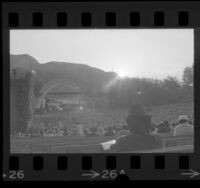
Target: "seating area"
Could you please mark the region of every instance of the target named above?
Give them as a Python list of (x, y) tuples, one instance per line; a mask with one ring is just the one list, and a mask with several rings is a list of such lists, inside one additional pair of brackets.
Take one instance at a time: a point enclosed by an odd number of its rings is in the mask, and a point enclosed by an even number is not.
[(104, 152), (104, 151), (101, 145), (99, 144), (92, 144), (90, 145), (83, 145), (61, 146), (55, 146), (51, 148), (51, 153), (100, 153)]
[[(107, 143), (109, 141), (113, 141), (117, 138), (115, 137), (103, 136), (105, 137), (89, 138), (83, 138), (85, 137), (75, 138), (71, 137), (59, 138), (33, 138), (32, 139), (28, 141), (24, 138), (22, 138), (15, 140), (11, 140), (11, 151), (14, 153), (104, 153), (109, 152), (109, 147), (105, 146), (105, 144), (103, 149), (103, 143)], [(161, 148), (154, 150), (142, 151), (138, 151), (140, 153), (169, 152), (187, 152), (185, 151), (191, 152), (193, 151), (194, 139), (193, 137), (189, 136), (175, 137), (171, 135), (166, 136), (160, 137), (162, 145), (162, 148)], [(111, 144), (116, 144), (113, 142), (111, 142)], [(106, 151), (105, 148), (106, 148), (108, 149)], [(130, 152), (132, 151), (128, 151), (126, 152)], [(137, 151), (133, 151), (136, 153)]]
[(105, 142), (115, 139), (116, 138), (112, 136), (92, 137), (88, 137), (90, 138), (84, 137), (69, 137), (65, 136), (67, 137), (45, 137), (19, 138), (11, 137), (11, 147), (10, 149), (11, 153), (61, 153), (70, 152), (68, 153), (77, 152), (96, 152), (100, 151), (99, 149), (100, 147), (102, 152), (103, 151), (103, 147), (99, 144)]
[(162, 140), (162, 144), (163, 148), (166, 148), (176, 146), (182, 146), (189, 145), (193, 145), (194, 141), (194, 137), (190, 136), (183, 136), (185, 137), (181, 136), (183, 137), (167, 137), (160, 139)]
[(157, 149), (151, 150), (138, 151), (134, 151), (134, 153), (138, 153), (136, 152), (143, 153), (190, 153), (194, 151), (194, 146), (192, 145), (183, 145), (181, 146), (176, 146), (164, 148)]

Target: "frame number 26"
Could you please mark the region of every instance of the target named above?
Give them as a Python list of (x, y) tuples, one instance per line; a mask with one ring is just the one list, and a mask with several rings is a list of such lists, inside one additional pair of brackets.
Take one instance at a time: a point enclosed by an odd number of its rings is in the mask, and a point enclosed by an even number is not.
[(20, 171), (9, 171), (9, 179), (23, 179), (24, 177), (24, 171), (22, 170), (18, 170)]

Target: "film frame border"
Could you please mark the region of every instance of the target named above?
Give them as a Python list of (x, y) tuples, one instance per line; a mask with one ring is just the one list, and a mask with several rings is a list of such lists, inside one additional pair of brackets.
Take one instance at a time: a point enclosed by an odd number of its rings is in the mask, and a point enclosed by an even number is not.
[[(3, 108), (4, 112), (9, 112), (9, 97), (5, 94), (9, 93), (9, 62), (9, 29), (92, 29), (96, 28), (107, 29), (138, 29), (142, 28), (147, 29), (164, 29), (168, 28), (189, 29), (194, 28), (194, 64), (195, 68), (194, 71), (195, 115), (195, 125), (200, 124), (200, 119), (197, 114), (200, 110), (200, 95), (198, 95), (200, 90), (199, 80), (200, 60), (200, 54), (196, 53), (200, 50), (200, 31), (199, 27), (200, 9), (200, 3), (196, 2), (166, 2), (162, 3), (158, 2), (129, 2), (123, 3), (119, 2), (101, 3), (80, 3), (76, 2), (74, 3), (69, 2), (65, 3), (48, 3), (48, 7), (46, 3), (3, 3), (3, 79), (4, 88), (3, 93)], [(198, 168), (197, 164), (200, 164), (200, 144), (199, 139), (200, 131), (200, 127), (195, 126), (195, 136), (194, 153), (172, 153), (126, 154), (108, 154), (38, 154), (10, 154), (10, 145), (9, 140), (4, 135), (3, 140), (4, 145), (3, 152), (3, 168), (6, 175), (5, 180), (21, 180), (18, 178), (14, 179), (10, 179), (9, 163), (15, 170), (18, 158), (20, 163), (16, 171), (24, 170), (25, 174), (24, 180), (53, 180), (80, 180), (88, 180), (91, 179), (80, 175), (91, 170), (91, 160), (93, 170), (103, 173), (102, 170), (108, 169), (108, 175), (112, 169), (124, 170), (131, 180), (155, 180), (163, 179), (180, 180), (191, 179), (190, 176), (181, 176), (180, 174), (188, 170), (192, 169), (200, 171), (200, 165)], [(62, 170), (57, 169), (57, 161), (59, 157), (67, 157), (66, 168)], [(3, 134), (9, 136), (10, 132), (9, 128), (5, 128), (7, 121), (9, 125), (9, 114), (5, 114)], [(16, 19), (16, 14), (13, 17), (15, 25), (8, 25), (9, 13), (13, 13), (17, 13), (19, 19)], [(43, 168), (36, 166), (35, 171), (33, 168), (33, 159), (34, 157), (43, 164)], [(57, 25), (58, 21), (57, 13), (67, 13), (60, 16), (66, 18), (62, 21), (61, 25)], [(111, 180), (115, 178), (108, 176), (105, 178), (97, 178), (97, 180)], [(90, 165), (89, 169), (87, 165), (82, 164), (83, 156)], [(131, 23), (131, 14), (133, 13), (134, 17), (138, 17), (135, 22)], [(85, 19), (91, 16), (91, 23), (85, 23)], [(141, 161), (134, 166), (134, 160)], [(31, 19), (34, 12), (35, 18)], [(160, 16), (164, 18), (156, 20)], [(181, 166), (181, 160), (185, 165)], [(116, 160), (116, 162), (105, 162), (110, 161)], [(41, 17), (43, 18), (41, 23)]]

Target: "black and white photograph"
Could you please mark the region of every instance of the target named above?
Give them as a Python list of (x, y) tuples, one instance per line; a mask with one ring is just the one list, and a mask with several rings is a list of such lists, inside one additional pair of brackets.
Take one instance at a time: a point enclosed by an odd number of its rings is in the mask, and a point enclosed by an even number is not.
[(65, 29), (61, 30), (47, 29), (36, 30), (26, 29), (10, 29), (10, 126), (10, 153), (181, 153), (194, 151), (194, 87), (193, 83), (194, 71), (194, 29)]

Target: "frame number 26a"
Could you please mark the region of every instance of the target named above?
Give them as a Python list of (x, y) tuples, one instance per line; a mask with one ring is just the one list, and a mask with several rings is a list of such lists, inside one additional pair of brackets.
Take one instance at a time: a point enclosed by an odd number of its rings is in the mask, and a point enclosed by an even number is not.
[(125, 174), (125, 171), (124, 170), (120, 170), (120, 172), (117, 172), (117, 170), (103, 170), (101, 174), (101, 178), (105, 179), (109, 178), (114, 179), (120, 174)]

